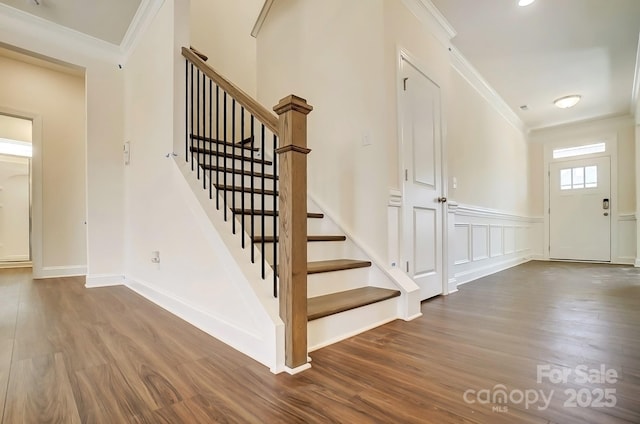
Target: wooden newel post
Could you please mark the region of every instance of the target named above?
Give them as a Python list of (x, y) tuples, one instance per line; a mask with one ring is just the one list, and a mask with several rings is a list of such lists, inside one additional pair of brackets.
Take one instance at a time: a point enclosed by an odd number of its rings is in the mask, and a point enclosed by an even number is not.
[(279, 286), (280, 316), (285, 324), (285, 365), (291, 369), (307, 364), (307, 155), (310, 151), (307, 147), (307, 116), (313, 109), (304, 99), (291, 95), (284, 98), (273, 109), (279, 116), (279, 124), (280, 146), (276, 151), (279, 157)]

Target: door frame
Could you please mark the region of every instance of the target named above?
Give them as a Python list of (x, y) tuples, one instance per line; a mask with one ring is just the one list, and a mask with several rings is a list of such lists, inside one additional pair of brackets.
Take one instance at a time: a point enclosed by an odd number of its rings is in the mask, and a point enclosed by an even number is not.
[(30, 223), (30, 252), (33, 274), (35, 276), (42, 275), (43, 259), (42, 247), (43, 243), (42, 228), (43, 216), (42, 193), (42, 116), (38, 114), (14, 109), (6, 107), (0, 106), (0, 114), (11, 116), (32, 121), (32, 147), (34, 153), (30, 160), (30, 189), (31, 203), (30, 208), (31, 212)]
[[(398, 141), (397, 150), (397, 174), (399, 189), (401, 196), (401, 211), (398, 218), (399, 226), (397, 235), (399, 255), (398, 267), (405, 273), (405, 268), (401, 265), (407, 261), (404, 245), (404, 211), (406, 207), (404, 172), (405, 167), (404, 158), (404, 152), (405, 148), (402, 124), (404, 122), (403, 107), (400, 99), (404, 90), (402, 78), (403, 62), (408, 62), (427, 78), (434, 82), (440, 89), (440, 117), (441, 139), (440, 159), (441, 177), (441, 196), (448, 198), (448, 187), (447, 150), (446, 145), (447, 135), (445, 101), (445, 86), (443, 81), (433, 77), (438, 74), (403, 47), (397, 47), (396, 74), (396, 88), (397, 132)], [(449, 249), (448, 230), (448, 202), (442, 205), (441, 229), (439, 229), (442, 250), (442, 254), (437, 263), (441, 270), (442, 295), (447, 295), (453, 292), (449, 290), (449, 278), (448, 255)]]
[[(550, 187), (550, 167), (551, 163), (561, 163), (576, 160), (603, 157), (609, 157), (610, 161), (610, 192), (611, 200), (610, 243), (610, 261), (605, 263), (619, 263), (618, 258), (618, 233), (617, 229), (619, 220), (618, 207), (618, 140), (617, 133), (613, 132), (578, 138), (571, 138), (545, 143), (544, 148), (544, 244), (544, 259), (550, 260), (550, 198), (551, 194)], [(553, 150), (560, 148), (575, 147), (598, 143), (604, 142), (606, 146), (605, 152), (559, 159), (553, 159)]]

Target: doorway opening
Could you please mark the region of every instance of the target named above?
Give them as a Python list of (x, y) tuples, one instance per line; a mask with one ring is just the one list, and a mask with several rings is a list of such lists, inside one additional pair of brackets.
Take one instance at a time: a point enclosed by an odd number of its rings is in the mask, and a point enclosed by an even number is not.
[(547, 232), (547, 257), (552, 260), (599, 262), (610, 263), (615, 256), (614, 248), (617, 234), (613, 230), (617, 224), (617, 147), (615, 137), (608, 137), (602, 139), (579, 143), (558, 144), (547, 150), (546, 197), (547, 214), (546, 218)]
[(31, 266), (31, 239), (32, 219), (31, 212), (32, 198), (31, 179), (32, 169), (32, 120), (9, 115), (0, 114), (0, 267)]

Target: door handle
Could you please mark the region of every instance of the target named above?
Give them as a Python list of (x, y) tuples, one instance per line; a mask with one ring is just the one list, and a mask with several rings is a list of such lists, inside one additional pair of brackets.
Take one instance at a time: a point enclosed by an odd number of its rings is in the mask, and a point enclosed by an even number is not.
[(445, 197), (438, 197), (437, 200), (439, 203), (445, 203), (447, 202), (447, 198)]
[(605, 198), (604, 200), (603, 198), (603, 209), (608, 210), (609, 208), (609, 199)]

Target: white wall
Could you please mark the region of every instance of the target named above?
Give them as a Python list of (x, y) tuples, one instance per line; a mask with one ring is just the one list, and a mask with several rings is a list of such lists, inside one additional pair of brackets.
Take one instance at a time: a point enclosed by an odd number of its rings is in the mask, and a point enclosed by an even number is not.
[(32, 142), (32, 124), (31, 120), (18, 118), (0, 114), (0, 138), (28, 142)]
[(85, 90), (84, 76), (71, 73), (64, 73), (5, 57), (0, 57), (0, 67), (3, 77), (0, 81), (0, 107), (18, 110), (40, 117), (42, 124), (41, 138), (34, 145), (34, 166), (41, 166), (42, 178), (33, 181), (40, 191), (40, 196), (34, 198), (34, 208), (36, 203), (42, 207), (42, 232), (33, 235), (41, 240), (41, 270), (42, 274), (84, 274), (86, 270), (86, 215)]
[[(258, 37), (258, 98), (262, 104), (270, 108), (281, 98), (292, 93), (307, 99), (314, 109), (308, 116), (308, 147), (313, 150), (308, 156), (308, 191), (327, 213), (379, 258), (387, 258), (386, 209), (389, 190), (389, 139), (385, 137), (388, 118), (385, 114), (387, 101), (384, 88), (383, 25), (383, 0), (355, 0), (347, 2), (338, 0), (308, 1), (280, 0), (274, 3)], [(364, 147), (362, 140), (366, 135), (372, 144)]]
[[(123, 174), (122, 155), (123, 133), (123, 78), (115, 57), (104, 55), (104, 51), (80, 37), (68, 37), (43, 25), (19, 20), (12, 16), (0, 15), (0, 39), (5, 44), (43, 58), (84, 70), (85, 76), (85, 108), (79, 114), (85, 114), (84, 134), (86, 157), (85, 175), (81, 179), (85, 181), (86, 193), (84, 212), (87, 221), (85, 254), (88, 278), (101, 278), (116, 281), (121, 278), (123, 271), (123, 257), (122, 253), (123, 239)], [(66, 275), (80, 271), (73, 268), (77, 263), (61, 263), (50, 266), (48, 271), (38, 270), (37, 262), (43, 260), (38, 249), (33, 248), (34, 274), (42, 276)], [(47, 122), (36, 117), (34, 121), (34, 143), (37, 136), (47, 130)], [(33, 227), (34, 233), (41, 231), (39, 222), (34, 221)], [(41, 195), (34, 184), (34, 198)], [(37, 205), (34, 201), (34, 218), (38, 215)], [(34, 179), (40, 177), (34, 168)]]
[[(253, 287), (250, 279), (254, 277), (249, 252), (240, 250), (240, 264), (228, 250), (241, 242), (238, 237), (224, 238), (211, 223), (220, 215), (210, 203), (203, 198), (202, 182), (194, 181), (189, 169), (183, 177), (184, 157), (167, 157), (173, 150), (184, 156), (184, 131), (179, 118), (184, 116), (184, 91), (176, 87), (183, 79), (175, 72), (184, 72), (184, 65), (174, 45), (183, 42), (184, 30), (180, 27), (186, 12), (183, 2), (167, 0), (132, 54), (125, 70), (125, 138), (131, 142), (131, 163), (125, 168), (126, 200), (125, 274), (128, 286), (174, 313), (275, 370), (277, 366), (276, 350), (276, 326), (281, 325), (278, 315), (277, 301), (270, 295), (270, 282), (259, 279)], [(151, 263), (152, 251), (159, 251), (160, 263)], [(179, 134), (179, 149), (174, 149), (174, 133)], [(225, 234), (230, 234), (229, 224), (225, 223), (222, 228)]]
[(30, 193), (29, 170), (30, 166), (28, 158), (0, 155), (0, 261), (30, 261), (29, 236)]
[(449, 179), (457, 178), (457, 189), (449, 188), (450, 197), (461, 203), (513, 213), (522, 216), (529, 216), (529, 204), (528, 145), (523, 133), (512, 126), (456, 72), (452, 72), (451, 96), (448, 103), (448, 149)]
[(191, 0), (190, 24), (191, 28), (191, 46), (208, 55), (209, 59), (207, 63), (247, 93), (255, 97), (257, 80), (256, 71), (256, 39), (251, 36), (251, 32), (264, 0)]

